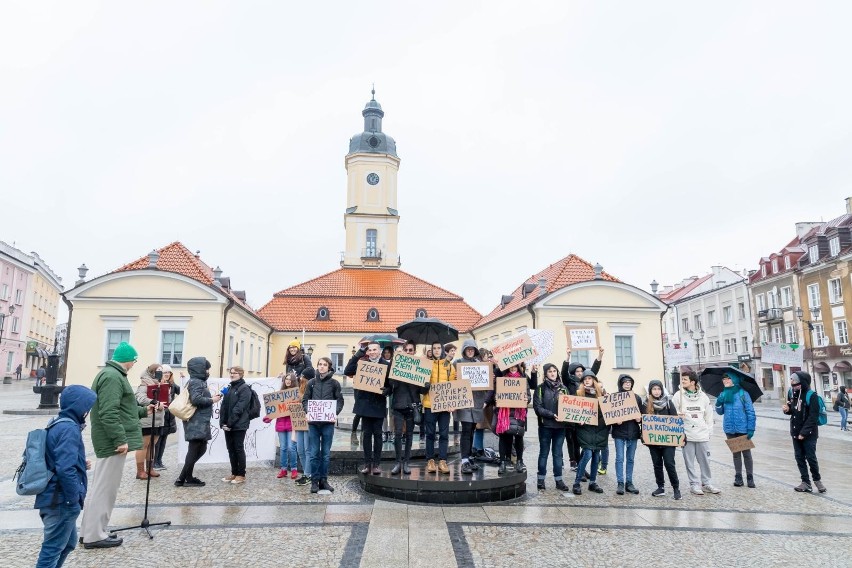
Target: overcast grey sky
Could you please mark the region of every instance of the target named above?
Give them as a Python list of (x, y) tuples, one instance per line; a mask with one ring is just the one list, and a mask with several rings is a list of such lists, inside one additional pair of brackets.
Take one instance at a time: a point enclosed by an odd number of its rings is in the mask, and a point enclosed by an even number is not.
[(96, 277), (178, 238), (210, 265), (220, 265), (257, 308), (276, 291), (337, 268), (343, 247), (347, 140), (364, 126), (360, 115), (373, 81), (385, 111), (384, 130), (396, 139), (402, 163), (399, 176), (400, 246), (404, 270), (458, 293), (485, 314), (524, 279), (572, 251), (639, 288), (706, 273), (714, 263), (746, 269), (793, 238), (795, 221), (829, 219), (844, 212), (843, 199), (852, 194), (852, 76), (848, 71), (852, 43), (850, 2), (569, 2), (533, 3), (433, 2), (407, 7), (398, 2), (3, 2), (0, 17), (0, 182), (3, 199), (0, 239), (37, 252), (72, 286), (83, 261)]

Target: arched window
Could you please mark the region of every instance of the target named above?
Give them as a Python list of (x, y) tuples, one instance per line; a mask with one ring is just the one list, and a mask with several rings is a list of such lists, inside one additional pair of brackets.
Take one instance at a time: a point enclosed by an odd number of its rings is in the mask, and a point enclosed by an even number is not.
[(367, 316), (367, 321), (380, 321), (379, 318), (379, 314), (378, 310), (374, 308), (370, 308), (368, 311)]
[(428, 317), (427, 311), (425, 309), (421, 308), (416, 310), (415, 315), (416, 318), (424, 318)]
[(316, 320), (323, 321), (328, 321), (330, 318), (330, 316), (328, 308), (324, 307), (320, 307), (317, 312), (316, 319)]

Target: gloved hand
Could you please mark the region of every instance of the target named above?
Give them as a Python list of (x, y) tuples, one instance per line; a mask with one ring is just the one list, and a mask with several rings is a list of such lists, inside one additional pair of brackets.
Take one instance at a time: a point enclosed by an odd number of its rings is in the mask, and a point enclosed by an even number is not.
[(747, 432), (747, 438), (750, 440), (753, 436), (755, 433), (755, 431), (753, 430), (751, 430)]
[(355, 356), (359, 359), (363, 358), (366, 354), (366, 352), (364, 348), (362, 346), (355, 354)]

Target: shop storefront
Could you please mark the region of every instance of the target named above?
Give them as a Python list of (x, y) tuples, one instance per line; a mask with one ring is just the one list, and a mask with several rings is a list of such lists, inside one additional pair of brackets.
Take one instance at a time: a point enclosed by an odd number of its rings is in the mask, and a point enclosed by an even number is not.
[(829, 346), (813, 349), (804, 349), (805, 367), (810, 373), (814, 381), (813, 389), (823, 395), (826, 400), (831, 400), (833, 391), (840, 386), (852, 387), (852, 346)]

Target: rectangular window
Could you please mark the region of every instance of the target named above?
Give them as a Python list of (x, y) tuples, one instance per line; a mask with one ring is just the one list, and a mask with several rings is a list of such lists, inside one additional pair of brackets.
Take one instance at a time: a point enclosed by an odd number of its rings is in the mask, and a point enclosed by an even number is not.
[(748, 346), (747, 336), (743, 336), (742, 338), (741, 336), (741, 348), (743, 352), (748, 352), (749, 347)]
[(571, 358), (571, 363), (577, 363), (582, 364), (584, 368), (589, 369), (591, 364), (590, 357), (590, 351), (586, 350), (580, 350), (576, 351), (572, 351)]
[(235, 341), (234, 336), (229, 336), (229, 342), (227, 360), (227, 365), (229, 370), (233, 365), (233, 358), (235, 345)]
[(731, 350), (730, 339), (725, 339), (724, 342), (725, 348), (725, 352), (726, 354), (730, 354), (732, 352)]
[(12, 317), (11, 328), (11, 332), (16, 334), (19, 330), (19, 319), (16, 315)]
[(767, 308), (777, 308), (778, 306), (778, 300), (777, 296), (773, 293), (769, 291), (766, 295), (767, 299)]
[(789, 256), (785, 256), (784, 259), (784, 265), (786, 270), (789, 270), (791, 267), (791, 263), (790, 258)]
[(768, 337), (768, 332), (767, 328), (761, 328), (760, 331), (760, 339), (761, 343), (768, 343), (769, 335)]
[(634, 369), (633, 336), (625, 335), (615, 335), (615, 348), (616, 368)]
[(784, 343), (784, 340), (781, 326), (777, 326), (772, 328), (772, 335), (774, 343)]
[(841, 303), (843, 299), (842, 296), (841, 280), (838, 278), (828, 280), (829, 300), (831, 304)]
[(244, 367), (245, 367), (244, 363), (245, 347), (245, 342), (244, 340), (240, 340), (239, 347), (239, 366)]
[(767, 269), (765, 264), (761, 264), (761, 275), (762, 277), (766, 277), (767, 275)]
[(808, 249), (809, 263), (813, 264), (817, 262), (819, 258), (819, 251), (817, 245), (811, 245)]
[(721, 355), (721, 345), (719, 340), (715, 341), (715, 345), (716, 353)]
[(257, 351), (257, 364), (258, 370), (265, 372), (261, 362), (261, 346), (258, 346)]
[(763, 294), (758, 294), (756, 297), (756, 302), (758, 311), (763, 311), (767, 309), (766, 306), (766, 302), (765, 295)]
[(249, 365), (248, 370), (253, 372), (254, 370), (254, 344), (250, 342), (249, 351)]
[(724, 306), (723, 309), (723, 321), (726, 325), (733, 322), (733, 311), (731, 306)]
[(344, 369), (344, 353), (332, 351), (331, 356), (332, 361), (335, 368), (335, 374), (342, 374)]
[(738, 309), (739, 319), (745, 319), (746, 317), (745, 303), (743, 302), (739, 302), (738, 305)]
[(732, 340), (731, 338), (731, 347), (732, 345), (731, 353), (736, 353), (738, 352), (737, 341), (734, 337)]
[(6, 372), (11, 372), (13, 368), (14, 362), (14, 357), (15, 353), (10, 351), (7, 355), (6, 370)]
[(777, 259), (772, 259), (771, 263), (772, 269), (772, 273), (774, 274), (778, 272), (778, 263)]
[(821, 306), (820, 297), (819, 284), (811, 284), (807, 286), (808, 295), (809, 307), (814, 308), (818, 308)]
[(706, 356), (706, 352), (705, 345), (706, 344), (703, 343), (699, 344), (699, 351), (701, 356)]
[(845, 320), (839, 320), (834, 322), (835, 342), (839, 345), (844, 345), (848, 344), (848, 333), (847, 324)]
[(839, 254), (840, 248), (839, 237), (834, 237), (830, 239), (829, 244), (830, 252), (830, 256), (835, 256)]
[(788, 286), (781, 289), (781, 303), (782, 301), (781, 307), (792, 307), (792, 288)]
[(689, 321), (688, 317), (686, 317), (681, 319), (681, 327), (683, 332), (688, 332), (689, 330)]
[(368, 229), (366, 232), (366, 246), (365, 257), (377, 257), (377, 231), (374, 229)]
[(717, 327), (716, 314), (715, 310), (711, 310), (707, 312), (708, 320), (708, 327)]
[(123, 329), (125, 330), (107, 330), (107, 347), (105, 360), (107, 361), (111, 360), (117, 346), (122, 342), (130, 342), (130, 330)]
[(0, 295), (0, 299), (7, 300), (8, 300), (9, 290), (9, 288), (7, 284), (3, 284), (2, 287), (2, 295)]
[(184, 331), (162, 331), (162, 340), (161, 363), (179, 367), (182, 366), (182, 362), (184, 339)]
[(695, 315), (694, 318), (694, 329), (697, 331), (702, 331), (703, 329), (700, 315)]
[(709, 342), (710, 348), (710, 355), (712, 356), (716, 355), (715, 345), (713, 341)]
[(20, 305), (22, 305), (23, 301), (23, 290), (19, 289), (16, 290), (15, 299), (15, 304)]
[(812, 333), (812, 344), (816, 347), (820, 347), (827, 346), (828, 342), (824, 332), (823, 324), (814, 324), (814, 329)]

